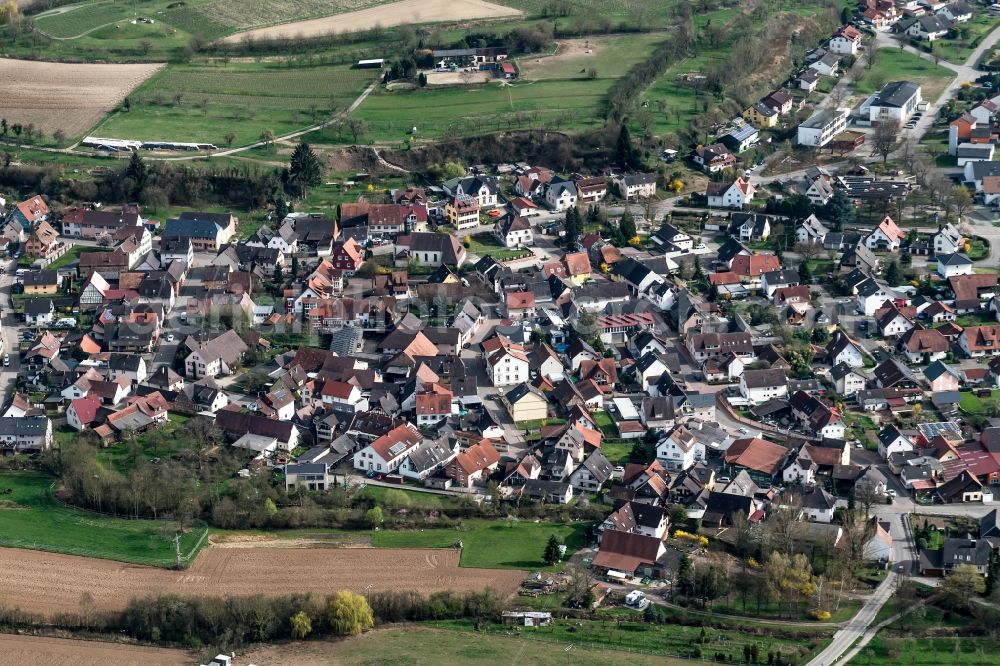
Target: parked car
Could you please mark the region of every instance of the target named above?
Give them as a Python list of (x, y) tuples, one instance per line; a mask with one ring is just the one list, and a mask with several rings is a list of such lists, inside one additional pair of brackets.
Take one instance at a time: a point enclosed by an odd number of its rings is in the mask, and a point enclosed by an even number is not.
[(9, 355), (5, 354), (3, 357), (3, 366), (5, 367), (9, 367), (10, 365), (10, 360)]

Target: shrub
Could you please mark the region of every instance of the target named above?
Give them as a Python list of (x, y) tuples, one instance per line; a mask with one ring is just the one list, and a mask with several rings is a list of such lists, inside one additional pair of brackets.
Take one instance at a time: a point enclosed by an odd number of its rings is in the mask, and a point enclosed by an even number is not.
[(826, 610), (816, 609), (810, 611), (810, 615), (816, 620), (825, 622), (830, 620), (832, 616), (830, 612)]

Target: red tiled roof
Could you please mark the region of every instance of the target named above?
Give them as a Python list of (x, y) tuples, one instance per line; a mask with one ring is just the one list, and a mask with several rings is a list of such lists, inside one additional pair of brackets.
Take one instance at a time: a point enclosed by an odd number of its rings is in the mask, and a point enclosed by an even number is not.
[(771, 475), (776, 473), (780, 464), (788, 452), (788, 448), (757, 438), (745, 438), (734, 441), (724, 455), (726, 463), (736, 465)]
[(777, 256), (771, 254), (741, 255), (734, 256), (732, 263), (731, 270), (738, 275), (745, 277), (754, 277), (762, 275), (763, 273), (781, 270), (781, 264)]

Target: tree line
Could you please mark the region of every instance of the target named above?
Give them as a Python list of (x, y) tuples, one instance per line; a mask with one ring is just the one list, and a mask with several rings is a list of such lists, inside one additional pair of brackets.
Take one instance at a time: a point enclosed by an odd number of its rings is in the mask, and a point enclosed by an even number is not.
[(83, 594), (78, 611), (61, 613), (50, 617), (0, 607), (0, 629), (26, 630), (45, 624), (57, 629), (123, 637), (146, 643), (181, 646), (196, 649), (210, 647), (216, 650), (230, 650), (251, 644), (293, 639), (354, 636), (385, 623), (409, 621), (466, 619), (498, 620), (505, 606), (503, 598), (488, 588), (479, 592), (458, 593), (447, 591), (424, 595), (412, 590), (372, 592), (363, 595), (344, 590), (329, 595), (311, 594), (293, 594), (271, 597), (261, 595), (222, 597), (160, 595), (133, 599), (120, 611), (98, 611), (90, 594)]

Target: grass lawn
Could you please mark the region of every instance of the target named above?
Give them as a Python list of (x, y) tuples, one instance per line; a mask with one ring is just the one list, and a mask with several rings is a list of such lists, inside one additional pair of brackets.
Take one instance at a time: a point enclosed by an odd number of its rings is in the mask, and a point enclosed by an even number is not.
[(584, 545), (586, 527), (583, 523), (573, 524), (552, 524), (518, 521), (509, 523), (504, 521), (470, 520), (455, 528), (425, 529), (418, 531), (378, 531), (373, 534), (372, 542), (375, 547), (416, 548), (448, 548), (461, 539), (464, 546), (461, 559), (461, 566), (480, 568), (513, 568), (534, 570), (547, 568), (542, 559), (546, 543), (553, 534), (567, 546), (567, 556)]
[(570, 658), (565, 651), (568, 646), (539, 640), (528, 640), (515, 635), (489, 634), (462, 627), (441, 628), (419, 624), (381, 629), (345, 640), (329, 641), (306, 641), (252, 651), (247, 655), (265, 664), (264, 656), (279, 656), (291, 664), (293, 655), (304, 663), (395, 664), (410, 666), (440, 666), (456, 664), (491, 666), (508, 663), (529, 664), (536, 666), (562, 666), (570, 661), (576, 666), (605, 666), (622, 662), (637, 666), (690, 666), (691, 661), (644, 654), (630, 654), (610, 648), (574, 648)]
[(370, 130), (365, 138), (376, 141), (402, 142), (407, 139), (413, 127), (417, 128), (416, 138), (438, 139), (443, 137), (466, 136), (496, 131), (546, 128), (559, 131), (591, 128), (601, 124), (607, 94), (614, 81), (599, 79), (553, 80), (542, 82), (516, 81), (504, 86), (498, 81), (485, 84), (439, 89), (424, 89), (387, 91), (379, 87), (352, 115), (366, 122)]
[(989, 248), (981, 239), (975, 239), (970, 242), (971, 247), (967, 257), (973, 261), (979, 261), (985, 259), (989, 253)]
[(616, 424), (609, 414), (603, 410), (599, 410), (591, 412), (594, 421), (605, 437), (612, 438), (616, 438), (620, 435)]
[[(994, 28), (998, 25), (998, 18), (985, 12), (976, 12), (972, 19), (958, 25), (959, 30), (968, 30), (968, 36), (964, 39), (958, 38), (952, 39), (948, 38), (936, 40), (934, 44), (934, 53), (944, 59), (957, 64), (963, 64), (983, 39)], [(973, 67), (978, 63), (971, 63)]]
[[(729, 602), (720, 602), (711, 606), (711, 610), (720, 613), (735, 615), (744, 615), (750, 617), (783, 619), (788, 618), (787, 608), (780, 608), (777, 604), (769, 603), (762, 604), (759, 611), (756, 604), (752, 600), (747, 603), (746, 611), (744, 612), (742, 603), (737, 600)], [(859, 600), (851, 599), (844, 599), (836, 610), (830, 609), (832, 616), (829, 622), (836, 623), (849, 620), (860, 610), (862, 604)], [(805, 621), (816, 622), (804, 609), (799, 616), (792, 619)]]
[(986, 325), (996, 325), (997, 320), (993, 314), (984, 312), (978, 313), (968, 313), (957, 316), (954, 322), (963, 327)]
[(615, 465), (623, 465), (628, 462), (629, 457), (634, 447), (634, 444), (625, 442), (603, 442), (601, 449), (608, 461)]
[(75, 245), (58, 259), (46, 268), (53, 270), (66, 267), (77, 261), (82, 253), (87, 252), (105, 252), (111, 250), (106, 248), (92, 247), (80, 245)]
[(1000, 409), (1000, 390), (993, 390), (989, 398), (979, 398), (972, 392), (962, 392), (960, 395), (960, 401), (959, 405), (962, 410), (968, 413), (975, 414), (985, 414), (991, 406)]
[(481, 257), (489, 256), (498, 261), (504, 261), (531, 255), (530, 251), (522, 249), (508, 249), (502, 245), (498, 239), (491, 233), (487, 232), (482, 232), (466, 237), (468, 240), (468, 251)]
[[(696, 641), (702, 631), (700, 627), (671, 624), (656, 625), (642, 622), (639, 613), (629, 610), (616, 610), (601, 613), (602, 620), (555, 619), (549, 627), (524, 628), (520, 631), (523, 635), (559, 643), (585, 644), (594, 647), (656, 652), (668, 656), (689, 657), (695, 655)], [(705, 628), (705, 642), (698, 646), (703, 658), (711, 659), (717, 653), (725, 653), (727, 662), (741, 663), (743, 644), (758, 643), (761, 648), (768, 646), (788, 652), (802, 650), (803, 656), (815, 650), (832, 631), (814, 630), (812, 634), (792, 639), (758, 635), (735, 627), (731, 629)], [(466, 631), (473, 628), (474, 624), (467, 621), (433, 622), (437, 626)], [(501, 625), (491, 625), (490, 629), (501, 630)], [(609, 663), (626, 663), (624, 659)], [(762, 650), (766, 660), (766, 648)]]
[(573, 56), (561, 55), (558, 51), (553, 58), (534, 54), (520, 57), (517, 61), (523, 81), (589, 79), (589, 70), (595, 70), (597, 80), (618, 79), (653, 50), (658, 45), (668, 38), (668, 33), (646, 33), (594, 38), (587, 40), (591, 53), (579, 52)]
[(403, 488), (390, 488), (379, 486), (367, 485), (359, 494), (374, 498), (380, 504), (393, 504), (400, 508), (410, 506), (425, 509), (439, 509), (457, 504), (460, 500), (453, 496), (414, 491)]
[[(159, 566), (171, 566), (175, 561), (173, 541), (174, 524), (166, 521), (116, 519), (93, 513), (67, 507), (59, 503), (51, 496), (50, 489), (54, 479), (46, 475), (33, 472), (0, 472), (0, 489), (11, 490), (10, 494), (0, 495), (0, 546), (27, 548)], [(182, 537), (182, 552), (189, 553), (203, 535), (200, 529), (185, 533)]]
[(918, 666), (939, 666), (946, 663), (952, 666), (978, 666), (992, 662), (996, 646), (995, 639), (984, 637), (953, 637), (949, 638), (924, 636), (919, 638), (909, 637), (898, 639), (888, 638), (885, 633), (880, 633), (850, 662), (856, 666), (875, 666), (904, 664)]
[(935, 102), (955, 75), (951, 70), (915, 55), (897, 48), (881, 48), (873, 68), (864, 71), (855, 82), (855, 90), (859, 93), (868, 94), (880, 89), (889, 81), (908, 80), (922, 85), (922, 98)]
[(135, 456), (141, 456), (150, 460), (158, 458), (165, 459), (179, 459), (188, 449), (188, 442), (184, 437), (180, 436), (184, 429), (184, 425), (191, 417), (171, 412), (168, 422), (160, 427), (149, 430), (136, 436), (133, 443), (117, 442), (99, 451), (98, 458), (102, 463), (121, 472), (126, 472), (134, 466), (136, 461)]
[(331, 111), (344, 110), (372, 82), (374, 75), (370, 70), (359, 70), (337, 65), (321, 65), (309, 67), (290, 67), (278, 62), (255, 62), (243, 60), (226, 64), (184, 64), (170, 65), (147, 81), (130, 95), (131, 111), (115, 111), (91, 132), (99, 135), (144, 140), (163, 140), (213, 143), (221, 147), (227, 145), (225, 136), (232, 132), (235, 146), (256, 142), (265, 128), (278, 136), (312, 125), (329, 117)]

